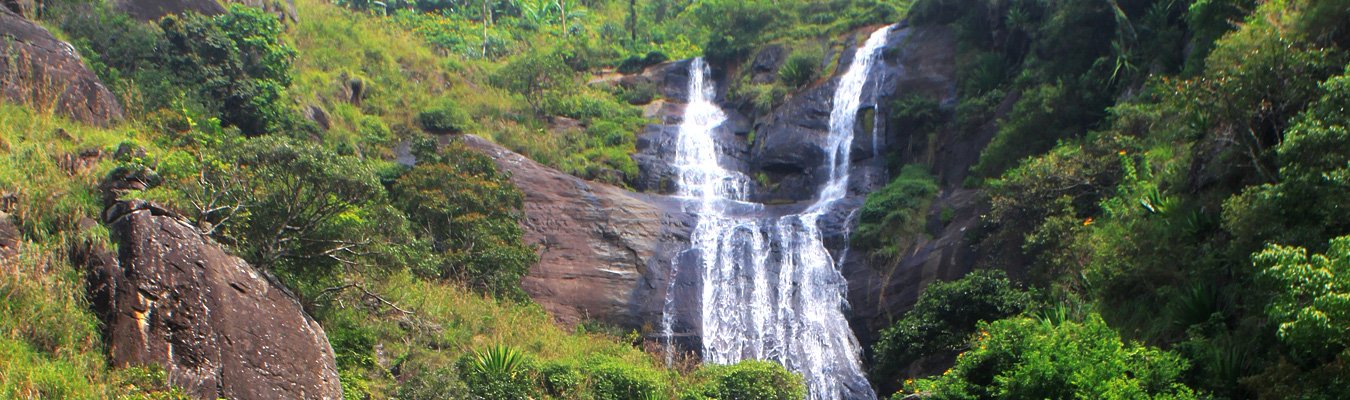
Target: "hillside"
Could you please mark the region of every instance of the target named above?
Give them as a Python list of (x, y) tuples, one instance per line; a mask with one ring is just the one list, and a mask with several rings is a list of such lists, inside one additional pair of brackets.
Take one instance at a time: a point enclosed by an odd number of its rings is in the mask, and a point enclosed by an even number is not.
[(0, 398), (898, 399), (995, 398), (1350, 398), (1350, 69), (1350, 2), (1339, 0), (752, 0), (513, 0), (467, 1), (19, 0), (0, 10)]

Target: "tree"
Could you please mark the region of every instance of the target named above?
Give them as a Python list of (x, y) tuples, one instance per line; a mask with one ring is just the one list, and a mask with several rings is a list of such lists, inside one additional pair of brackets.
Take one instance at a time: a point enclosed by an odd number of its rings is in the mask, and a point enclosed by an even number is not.
[(276, 17), (260, 10), (235, 4), (226, 13), (212, 18), (193, 13), (180, 16), (168, 16), (160, 21), (166, 44), (165, 55), (172, 72), (176, 73), (184, 86), (198, 88), (198, 100), (214, 108), (226, 124), (236, 126), (249, 135), (281, 131), (296, 119), (295, 112), (285, 104), (295, 50), (281, 42), (281, 27)]
[(421, 233), (433, 243), (433, 249), (445, 257), (437, 274), (440, 278), (457, 279), (486, 292), (513, 298), (524, 298), (518, 282), (537, 260), (536, 253), (522, 242), (523, 232), (518, 222), (523, 201), (522, 193), (513, 186), (506, 175), (498, 171), (490, 158), (454, 143), (438, 155), (432, 143), (419, 145), (418, 164), (397, 180), (393, 186), (395, 202), (420, 229)]
[(550, 111), (552, 101), (568, 95), (577, 89), (575, 73), (564, 61), (562, 56), (554, 51), (529, 51), (510, 61), (492, 77), (492, 84), (523, 96), (534, 112), (540, 115)]
[(970, 350), (962, 354), (953, 368), (940, 376), (906, 385), (907, 390), (922, 394), (925, 399), (973, 399), (977, 398), (1048, 399), (1088, 398), (1097, 399), (1195, 399), (1198, 395), (1178, 381), (1189, 363), (1173, 353), (1136, 344), (1127, 344), (1098, 316), (1092, 313), (1083, 322), (1059, 321), (1021, 317), (980, 324), (979, 332), (972, 342)]
[(353, 265), (372, 242), (371, 236), (361, 233), (387, 221), (375, 221), (369, 213), (379, 212), (378, 205), (385, 195), (371, 167), (355, 157), (338, 155), (319, 145), (276, 135), (251, 139), (236, 147), (225, 150), (225, 159), (233, 163), (229, 170), (237, 175), (242, 187), (232, 192), (244, 207), (238, 223), (226, 229), (225, 234), (235, 239), (254, 266), (281, 269), (294, 273), (327, 272), (337, 265)]
[(913, 309), (906, 313), (903, 318), (881, 332), (880, 338), (873, 347), (873, 373), (878, 378), (889, 379), (912, 362), (923, 357), (955, 351), (962, 347), (981, 321), (993, 321), (1021, 313), (1031, 302), (1030, 294), (1015, 287), (1001, 270), (983, 270), (974, 272), (956, 281), (934, 283), (923, 292)]
[(1298, 358), (1325, 361), (1342, 353), (1350, 344), (1350, 236), (1342, 236), (1331, 240), (1326, 253), (1309, 255), (1306, 249), (1300, 247), (1272, 245), (1253, 256), (1254, 263), (1261, 271), (1261, 275), (1275, 290), (1275, 296), (1267, 310), (1270, 320), (1278, 325), (1278, 335), (1294, 352)]

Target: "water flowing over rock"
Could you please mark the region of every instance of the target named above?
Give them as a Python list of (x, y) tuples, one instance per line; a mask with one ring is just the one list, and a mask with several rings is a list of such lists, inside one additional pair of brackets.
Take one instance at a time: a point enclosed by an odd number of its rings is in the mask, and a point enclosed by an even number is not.
[(47, 30), (15, 13), (6, 7), (0, 7), (0, 95), (10, 101), (33, 104), (36, 108), (47, 109), (90, 124), (105, 125), (122, 118), (123, 110), (116, 98), (92, 72), (88, 70), (73, 46), (52, 36)]
[[(691, 235), (691, 247), (672, 269), (677, 275), (692, 267), (701, 275), (699, 327), (704, 361), (723, 364), (749, 359), (773, 359), (804, 376), (813, 399), (871, 399), (876, 397), (863, 372), (860, 360), (860, 347), (845, 317), (847, 284), (825, 242), (821, 227), (822, 216), (841, 210), (850, 214), (857, 202), (840, 202), (848, 197), (855, 127), (872, 67), (893, 28), (888, 26), (874, 32), (860, 47), (834, 89), (828, 123), (828, 134), (819, 147), (824, 181), (807, 207), (784, 213), (769, 212), (764, 205), (748, 202), (750, 181), (744, 174), (725, 168), (715, 129), (726, 121), (726, 116), (712, 101), (716, 91), (706, 81), (709, 74), (701, 59), (690, 63), (690, 97), (679, 131), (674, 166), (678, 174), (678, 194), (699, 219)], [(669, 348), (676, 331), (678, 290), (668, 290), (663, 326)]]
[(154, 364), (164, 367), (171, 383), (197, 398), (268, 399), (290, 398), (335, 399), (343, 397), (332, 350), (321, 326), (302, 311), (301, 305), (283, 289), (238, 258), (229, 255), (195, 228), (164, 210), (142, 201), (119, 202), (107, 210), (105, 219), (119, 248), (117, 254), (91, 254), (87, 258), (91, 304), (104, 321), (112, 364), (120, 366)]

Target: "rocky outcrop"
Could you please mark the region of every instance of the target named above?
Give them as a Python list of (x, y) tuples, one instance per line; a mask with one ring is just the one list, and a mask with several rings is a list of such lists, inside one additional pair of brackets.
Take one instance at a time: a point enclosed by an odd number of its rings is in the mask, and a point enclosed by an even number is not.
[(6, 7), (0, 7), (0, 94), (10, 101), (31, 104), (40, 109), (47, 109), (90, 124), (104, 125), (123, 117), (123, 111), (115, 97), (83, 63), (73, 46), (54, 37), (45, 29), (15, 13)]
[(188, 223), (155, 206), (142, 201), (118, 202), (107, 210), (104, 217), (118, 246), (117, 256), (88, 256), (90, 298), (97, 313), (104, 319), (111, 360), (117, 366), (155, 364), (166, 369), (170, 383), (199, 398), (276, 399), (280, 398), (335, 399), (342, 396), (332, 350), (320, 325), (304, 313), (299, 303), (278, 285), (240, 259), (230, 255)]
[(585, 320), (596, 320), (632, 329), (659, 322), (671, 261), (688, 241), (689, 217), (681, 212), (676, 202), (661, 197), (632, 193), (613, 186), (585, 181), (544, 166), (481, 138), (463, 135), (460, 140), (493, 158), (501, 169), (511, 174), (512, 180), (525, 194), (524, 219), (525, 241), (536, 248), (541, 258), (522, 281), (525, 291), (564, 325), (572, 325)]

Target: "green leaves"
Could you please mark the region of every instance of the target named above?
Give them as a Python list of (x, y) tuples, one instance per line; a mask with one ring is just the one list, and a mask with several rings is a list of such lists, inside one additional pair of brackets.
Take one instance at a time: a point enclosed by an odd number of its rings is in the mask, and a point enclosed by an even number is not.
[(923, 232), (923, 228), (932, 200), (938, 193), (938, 187), (934, 179), (923, 166), (909, 165), (902, 170), (899, 176), (879, 191), (869, 194), (860, 211), (858, 227), (852, 238), (854, 244), (864, 249), (873, 250), (875, 254), (892, 258), (896, 258), (914, 242), (914, 236)]
[(434, 250), (445, 256), (434, 275), (443, 278), (456, 279), (482, 291), (509, 298), (525, 298), (518, 281), (537, 260), (537, 254), (522, 242), (523, 232), (518, 223), (524, 195), (498, 170), (490, 158), (459, 145), (452, 145), (444, 150), (444, 155), (428, 152), (419, 152), (419, 163), (396, 181), (392, 190), (394, 202), (419, 227), (418, 231), (434, 244)]
[(704, 384), (681, 395), (681, 399), (768, 400), (796, 400), (806, 397), (806, 389), (802, 377), (771, 361), (749, 360), (730, 365), (705, 365), (696, 372), (695, 379), (702, 379)]
[(881, 332), (879, 341), (873, 345), (873, 374), (880, 379), (892, 379), (899, 370), (922, 357), (944, 354), (962, 348), (980, 321), (993, 321), (1020, 313), (1031, 304), (1031, 293), (1016, 288), (1003, 272), (998, 270), (979, 270), (953, 282), (935, 282), (923, 292), (914, 308), (901, 319)]
[(461, 360), (461, 376), (467, 385), (472, 398), (484, 400), (525, 400), (533, 397), (535, 390), (533, 384), (532, 369), (524, 354), (513, 348), (501, 344), (497, 344), (480, 351), (465, 355)]
[(1338, 354), (1350, 345), (1350, 236), (1343, 236), (1330, 241), (1327, 253), (1310, 255), (1304, 248), (1272, 245), (1253, 256), (1254, 263), (1261, 271), (1260, 275), (1275, 291), (1275, 297), (1267, 310), (1270, 320), (1278, 325), (1279, 337), (1293, 348), (1296, 356), (1305, 359), (1328, 359)]
[(1084, 398), (1101, 399), (1195, 399), (1196, 394), (1178, 382), (1188, 363), (1174, 353), (1134, 344), (1126, 344), (1099, 316), (1092, 314), (1083, 322), (1064, 321), (1059, 323), (1022, 317), (981, 324), (969, 350), (959, 356), (955, 366), (941, 376), (905, 385), (908, 391), (923, 393), (928, 399), (966, 399), (981, 398), (1048, 399)]

